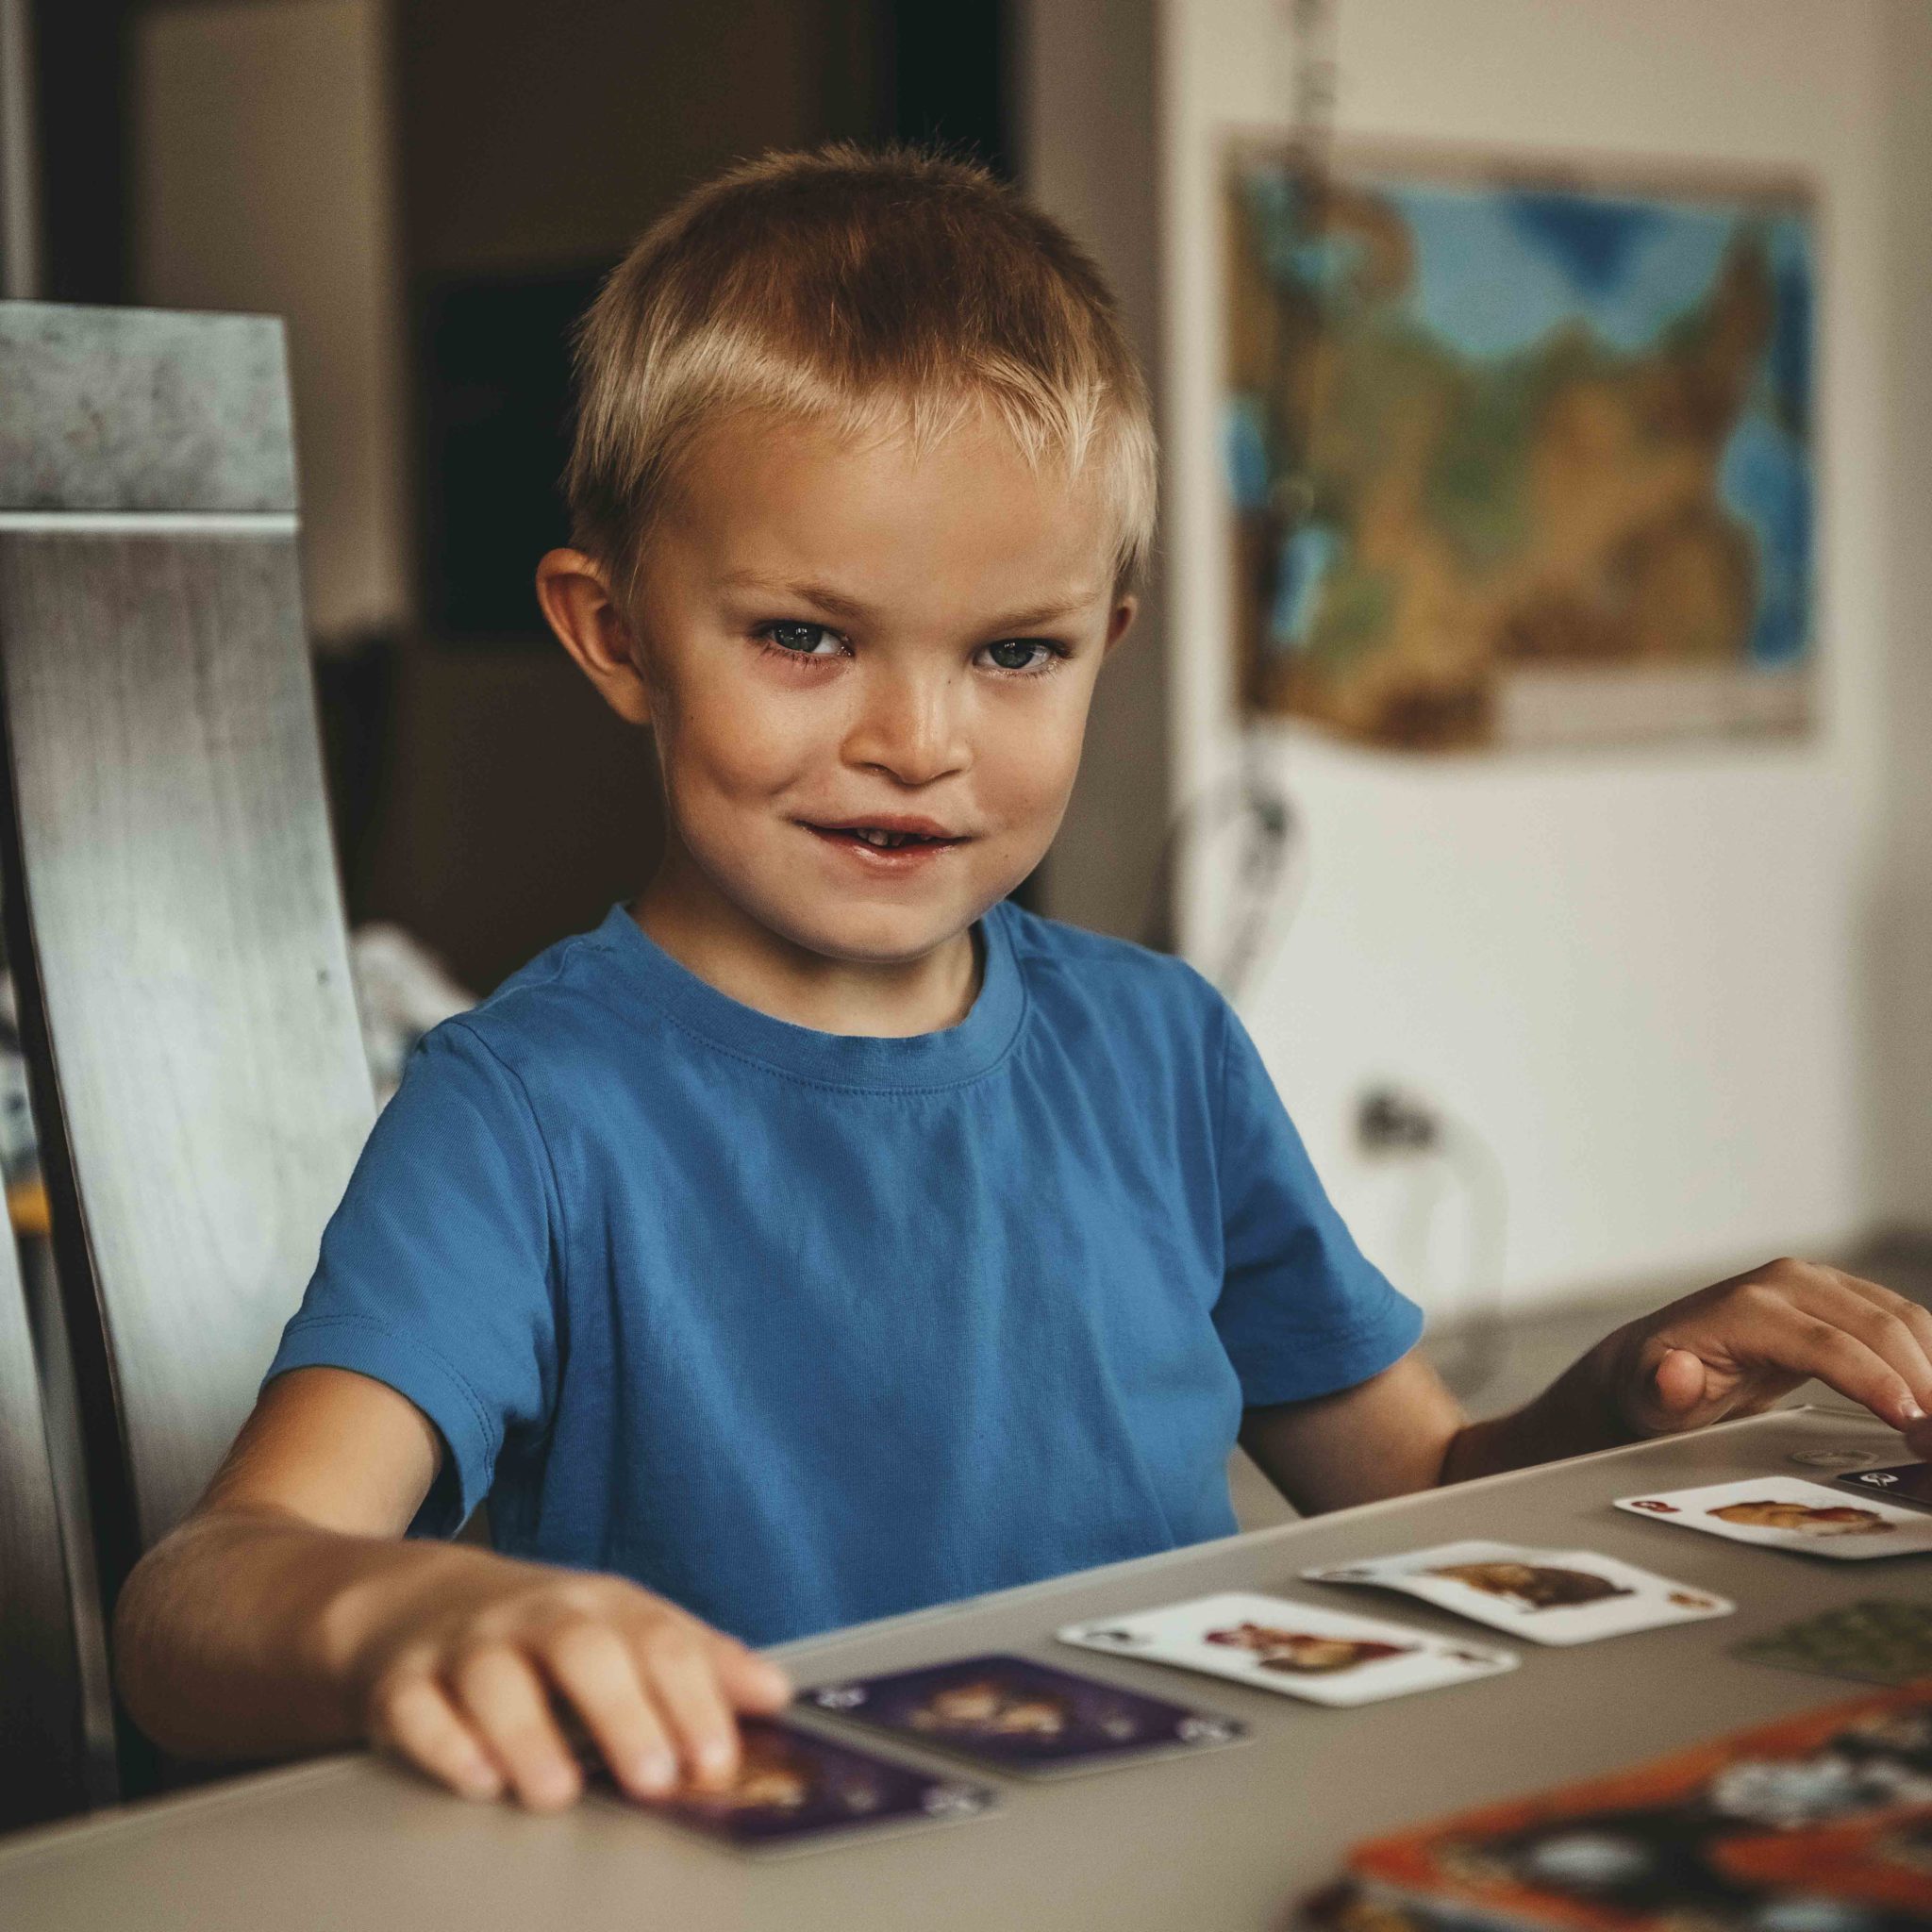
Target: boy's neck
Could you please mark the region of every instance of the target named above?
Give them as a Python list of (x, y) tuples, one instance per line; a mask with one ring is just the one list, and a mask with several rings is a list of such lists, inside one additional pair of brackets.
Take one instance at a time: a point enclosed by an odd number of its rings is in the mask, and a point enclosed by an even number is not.
[(773, 1017), (826, 1033), (871, 1037), (906, 1037), (948, 1028), (963, 1021), (977, 997), (984, 974), (983, 940), (972, 926), (914, 961), (882, 964), (834, 959), (793, 944), (758, 924), (708, 884), (681, 879), (662, 868), (629, 911), (643, 932), (667, 954), (721, 992)]

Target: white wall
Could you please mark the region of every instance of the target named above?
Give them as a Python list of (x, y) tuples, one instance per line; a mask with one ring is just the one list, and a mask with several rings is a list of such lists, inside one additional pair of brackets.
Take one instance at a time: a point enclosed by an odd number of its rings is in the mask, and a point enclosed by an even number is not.
[[(1895, 90), (1879, 0), (1341, 0), (1339, 125), (1345, 133), (1800, 167), (1823, 193), (1820, 356), (1824, 724), (1803, 744), (1427, 761), (1352, 750), (1276, 727), (1273, 755), (1308, 825), (1312, 877), (1286, 946), (1243, 1001), (1249, 1023), (1334, 1194), (1373, 1254), (1406, 1273), (1407, 1250), (1394, 1192), (1351, 1145), (1354, 1103), (1373, 1078), (1407, 1081), (1467, 1120), (1501, 1157), (1511, 1198), (1506, 1282), (1515, 1302), (1723, 1272), (1782, 1250), (1832, 1251), (1912, 1205), (1912, 1184), (1877, 1153), (1878, 1128), (1926, 1116), (1932, 1084), (1902, 1082), (1895, 1064), (1898, 973), (1881, 981), (1871, 940), (1901, 898), (1904, 832), (1891, 763), (1921, 753), (1888, 731), (1890, 539), (1886, 357), (1893, 341), (1880, 108)], [(1217, 144), (1227, 127), (1280, 122), (1287, 93), (1277, 0), (1176, 0), (1163, 8), (1168, 527), (1177, 791), (1187, 797), (1232, 756), (1228, 576), (1215, 430), (1222, 355)], [(1191, 874), (1182, 927), (1195, 955), (1208, 946), (1223, 880), (1209, 864)], [(1921, 1162), (1916, 1218), (1932, 1224)]]
[(405, 607), (400, 345), (389, 143), (384, 0), (201, 0), (139, 11), (132, 43), (132, 189), (136, 300), (151, 307), (279, 312), (287, 319), (304, 523), (305, 592), (311, 626), (320, 637), (393, 622)]
[(1876, 962), (1882, 1059), (1876, 1178), (1884, 1216), (1907, 1226), (1932, 1227), (1932, 119), (1924, 110), (1932, 72), (1932, 5), (1925, 0), (1886, 0), (1878, 55), (1885, 92), (1886, 241), (1890, 281), (1883, 369), (1888, 436), (1886, 536), (1891, 641), (1884, 694), (1889, 796), (1884, 855), (1886, 888), (1874, 908), (1871, 936)]

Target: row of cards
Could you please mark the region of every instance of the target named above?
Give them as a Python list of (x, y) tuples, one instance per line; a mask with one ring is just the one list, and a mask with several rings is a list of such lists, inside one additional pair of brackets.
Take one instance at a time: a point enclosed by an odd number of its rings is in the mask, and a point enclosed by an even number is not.
[[(807, 1708), (1022, 1778), (1060, 1775), (1239, 1743), (1250, 1727), (1229, 1715), (1169, 1702), (1017, 1657), (983, 1656), (896, 1674), (819, 1686), (801, 1695)], [(1357, 1706), (1496, 1674), (1517, 1667), (1515, 1653), (1379, 1619), (1263, 1594), (1228, 1592), (1060, 1628), (1060, 1642), (1215, 1676), (1326, 1707)], [(1729, 1600), (1598, 1553), (1470, 1541), (1301, 1573), (1312, 1581), (1384, 1588), (1542, 1644), (1567, 1645), (1730, 1614)], [(900, 1765), (779, 1718), (744, 1722), (742, 1766), (732, 1787), (715, 1793), (687, 1791), (654, 1807), (741, 1849), (801, 1849), (852, 1834), (982, 1815), (998, 1804), (991, 1788)], [(1657, 1521), (1752, 1543), (1843, 1557), (1932, 1548), (1932, 1514), (1912, 1514), (1873, 1491), (1854, 1507), (1822, 1485), (1778, 1476), (1619, 1501), (1617, 1507)]]

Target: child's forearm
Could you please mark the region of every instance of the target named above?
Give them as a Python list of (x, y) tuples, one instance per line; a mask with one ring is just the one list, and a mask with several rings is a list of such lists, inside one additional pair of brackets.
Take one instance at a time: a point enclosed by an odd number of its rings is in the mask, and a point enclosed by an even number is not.
[(1618, 1339), (1613, 1335), (1582, 1357), (1533, 1401), (1504, 1416), (1464, 1424), (1449, 1441), (1439, 1480), (1446, 1484), (1552, 1461), (1637, 1441), (1641, 1433), (1624, 1417), (1615, 1398), (1616, 1376), (1607, 1356)]
[(116, 1683), (135, 1722), (167, 1751), (191, 1758), (266, 1757), (357, 1741), (364, 1735), (368, 1653), (381, 1630), (414, 1604), (458, 1588), (464, 1573), (501, 1562), (481, 1550), (340, 1534), (275, 1509), (215, 1509), (192, 1520), (156, 1547), (132, 1574), (117, 1606), (115, 1624)]

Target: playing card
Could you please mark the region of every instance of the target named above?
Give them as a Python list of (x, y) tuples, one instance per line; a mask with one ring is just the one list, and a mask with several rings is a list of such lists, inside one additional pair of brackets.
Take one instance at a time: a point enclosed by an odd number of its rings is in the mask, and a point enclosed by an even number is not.
[(1832, 1478), (1834, 1486), (1877, 1495), (1903, 1507), (1932, 1512), (1932, 1464), (1914, 1462), (1839, 1474)]
[(1896, 1685), (1932, 1675), (1932, 1604), (1886, 1599), (1867, 1599), (1794, 1623), (1772, 1633), (1736, 1644), (1731, 1653), (1745, 1659), (1859, 1681)]
[(1616, 1500), (1618, 1508), (1741, 1542), (1840, 1559), (1860, 1559), (1932, 1550), (1932, 1516), (1915, 1514), (1873, 1495), (1855, 1503), (1831, 1487), (1783, 1475), (1716, 1484), (1684, 1491)]
[(1374, 1887), (1523, 1924), (1594, 1932), (1895, 1932), (1928, 1924), (1932, 1892), (1932, 1686), (1920, 1685), (1818, 1710), (1691, 1746), (1648, 1763), (1412, 1827), (1351, 1848), (1350, 1871)]
[(1736, 1607), (1728, 1600), (1593, 1552), (1546, 1550), (1500, 1542), (1467, 1541), (1343, 1565), (1305, 1569), (1304, 1577), (1325, 1582), (1374, 1585), (1407, 1592), (1447, 1610), (1548, 1645), (1580, 1643), (1653, 1627), (1730, 1614)]
[(668, 1798), (640, 1801), (655, 1812), (745, 1851), (803, 1850), (859, 1833), (977, 1816), (996, 1804), (993, 1791), (982, 1786), (944, 1779), (837, 1743), (780, 1720), (741, 1719), (742, 1756), (739, 1772), (729, 1788), (714, 1792), (687, 1789)]
[(1246, 1736), (1248, 1727), (1238, 1720), (1154, 1699), (1017, 1657), (993, 1655), (808, 1690), (802, 1694), (815, 1707), (1020, 1774), (1054, 1775), (1112, 1766), (1154, 1755), (1229, 1744)]
[(1264, 1595), (1237, 1592), (1211, 1596), (1114, 1618), (1097, 1619), (1063, 1627), (1056, 1634), (1063, 1642), (1192, 1670), (1324, 1705), (1354, 1706), (1498, 1674), (1519, 1662), (1513, 1653), (1448, 1640), (1400, 1624)]

